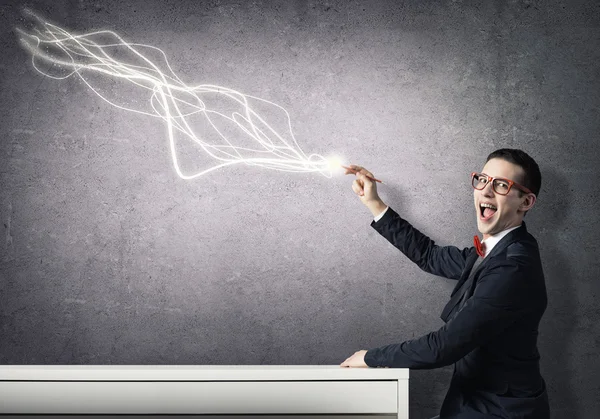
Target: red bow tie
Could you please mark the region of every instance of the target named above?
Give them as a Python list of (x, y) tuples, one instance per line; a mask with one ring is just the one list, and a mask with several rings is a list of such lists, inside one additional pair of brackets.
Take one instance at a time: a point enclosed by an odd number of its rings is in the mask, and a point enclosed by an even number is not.
[(474, 244), (478, 255), (483, 258), (485, 257), (485, 243), (482, 243), (479, 238), (478, 236), (474, 236)]

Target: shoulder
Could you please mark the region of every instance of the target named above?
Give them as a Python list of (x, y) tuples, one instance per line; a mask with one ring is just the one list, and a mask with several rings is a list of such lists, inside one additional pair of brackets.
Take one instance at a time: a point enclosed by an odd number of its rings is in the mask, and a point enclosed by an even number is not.
[(536, 239), (523, 227), (517, 228), (505, 235), (493, 248), (490, 255), (497, 261), (502, 261), (507, 259), (514, 260), (518, 262), (525, 262), (529, 259), (539, 257), (539, 248)]
[(539, 249), (536, 241), (532, 238), (534, 240), (523, 240), (512, 242), (500, 252), (496, 254), (485, 264), (485, 269), (481, 272), (496, 273), (502, 273), (506, 280), (517, 278), (523, 276), (528, 276), (537, 271), (540, 265)]
[(539, 255), (539, 249), (537, 241), (531, 234), (527, 233), (525, 237), (521, 238), (520, 240), (516, 240), (509, 244), (505, 249), (503, 253), (505, 254), (507, 258), (511, 258), (517, 260), (524, 258), (530, 257), (534, 257)]
[(512, 243), (501, 252), (490, 259), (482, 268), (477, 282), (481, 292), (487, 295), (492, 295), (496, 297), (521, 295), (519, 296), (524, 297), (536, 291), (539, 282), (538, 279), (543, 279), (536, 240), (532, 242), (526, 241), (520, 241)]
[(529, 234), (525, 238), (513, 242), (509, 244), (499, 253), (490, 260), (490, 267), (510, 270), (514, 273), (518, 272), (529, 276), (541, 270), (541, 263), (538, 244), (534, 237)]

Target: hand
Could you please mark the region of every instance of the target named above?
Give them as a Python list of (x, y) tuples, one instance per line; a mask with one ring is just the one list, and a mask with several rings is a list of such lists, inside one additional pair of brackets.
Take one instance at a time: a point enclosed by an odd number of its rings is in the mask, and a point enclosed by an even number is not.
[(368, 366), (365, 362), (364, 359), (365, 355), (367, 352), (367, 350), (361, 350), (356, 352), (351, 356), (345, 360), (342, 364), (339, 365), (342, 367), (351, 367), (368, 368)]
[(356, 178), (353, 183), (352, 186), (353, 191), (358, 195), (363, 203), (379, 198), (377, 192), (376, 184), (368, 177), (374, 178), (374, 175), (363, 167), (356, 165), (350, 165), (348, 169), (345, 170), (345, 174), (355, 174)]
[(374, 178), (374, 175), (363, 167), (356, 165), (350, 165), (348, 170), (347, 168), (344, 174), (355, 174), (356, 178), (353, 182), (352, 187), (353, 191), (358, 195), (362, 203), (366, 205), (371, 211), (374, 217), (376, 216), (386, 209), (386, 206), (378, 195), (377, 190), (376, 183), (368, 177)]

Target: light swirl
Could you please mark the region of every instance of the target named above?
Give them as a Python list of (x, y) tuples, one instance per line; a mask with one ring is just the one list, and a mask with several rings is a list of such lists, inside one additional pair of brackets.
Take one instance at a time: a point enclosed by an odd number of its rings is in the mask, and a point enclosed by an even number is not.
[[(299, 146), (292, 130), (289, 113), (282, 107), (272, 102), (225, 87), (208, 84), (188, 86), (174, 73), (163, 51), (153, 46), (127, 42), (114, 32), (105, 30), (76, 35), (44, 20), (27, 9), (26, 14), (32, 18), (34, 24), (31, 30), (17, 29), (21, 44), (31, 53), (33, 67), (42, 74), (55, 79), (62, 79), (76, 75), (96, 94), (105, 101), (119, 109), (161, 118), (165, 120), (174, 169), (182, 179), (193, 179), (226, 166), (241, 164), (288, 172), (316, 172), (331, 178), (334, 169), (339, 167), (339, 160), (325, 158), (318, 154), (306, 155)], [(124, 80), (147, 91), (152, 111), (119, 105), (98, 91), (87, 76), (90, 72)], [(175, 137), (177, 131), (197, 144), (206, 154), (214, 159), (213, 164), (194, 173), (182, 173), (177, 155)], [(197, 125), (191, 118), (203, 117), (213, 131), (210, 135), (200, 136), (193, 130)], [(287, 128), (279, 133), (269, 122), (278, 117), (283, 119)], [(163, 63), (155, 63), (147, 56), (151, 53), (158, 53)], [(44, 71), (40, 67), (41, 62), (50, 68)], [(261, 107), (263, 115), (256, 110), (257, 105)], [(50, 70), (54, 72), (67, 74), (52, 74)]]

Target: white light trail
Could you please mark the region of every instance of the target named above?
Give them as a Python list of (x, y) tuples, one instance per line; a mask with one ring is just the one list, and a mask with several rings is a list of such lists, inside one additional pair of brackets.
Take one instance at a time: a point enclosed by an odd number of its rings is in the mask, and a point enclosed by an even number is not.
[[(174, 73), (166, 58), (166, 54), (160, 49), (149, 45), (129, 43), (112, 31), (105, 30), (76, 35), (44, 20), (27, 9), (25, 13), (34, 20), (34, 28), (29, 31), (18, 29), (21, 44), (31, 53), (33, 67), (42, 74), (55, 79), (62, 79), (76, 75), (96, 94), (105, 101), (120, 109), (161, 118), (166, 122), (170, 148), (175, 171), (182, 179), (193, 179), (223, 167), (242, 163), (248, 165), (289, 172), (316, 172), (330, 178), (340, 164), (338, 158), (326, 158), (318, 154), (305, 155), (294, 137), (288, 112), (282, 107), (272, 102), (225, 87), (207, 84), (188, 86)], [(120, 105), (103, 95), (86, 75), (90, 73), (104, 75), (129, 82), (148, 91), (153, 112)], [(177, 157), (175, 137), (176, 131), (198, 144), (205, 153), (214, 159), (213, 165), (194, 173), (183, 174)], [(260, 115), (256, 106), (263, 108), (267, 107), (285, 118), (286, 132), (279, 132), (267, 122), (273, 118), (272, 113)], [(199, 116), (214, 130), (202, 138), (194, 132), (195, 123), (191, 119)], [(146, 55), (157, 53), (164, 59), (163, 69)], [(68, 72), (61, 75), (51, 74), (50, 70)], [(49, 70), (40, 69), (41, 63), (51, 66)], [(116, 58), (124, 55), (127, 60)], [(218, 140), (208, 139), (209, 135)], [(244, 146), (235, 145), (243, 142)]]

